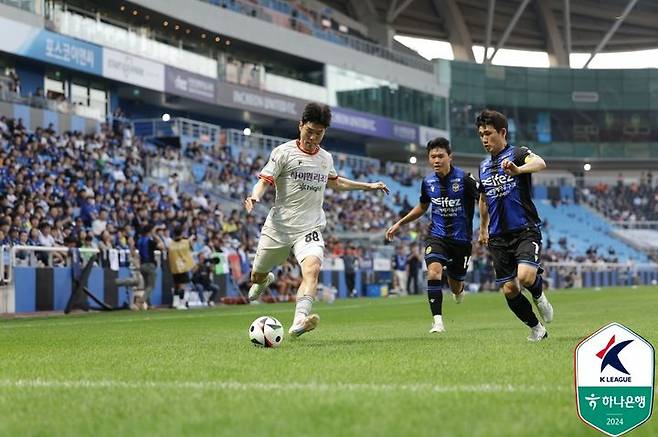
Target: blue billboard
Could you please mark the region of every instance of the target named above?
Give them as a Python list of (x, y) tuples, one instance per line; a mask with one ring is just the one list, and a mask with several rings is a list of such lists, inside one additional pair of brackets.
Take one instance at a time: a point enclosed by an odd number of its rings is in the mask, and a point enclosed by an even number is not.
[(69, 37), (45, 30), (40, 30), (33, 39), (28, 39), (20, 49), (19, 54), (35, 59), (73, 69), (96, 75), (102, 75), (103, 62), (102, 61), (102, 50), (100, 46), (82, 41)]

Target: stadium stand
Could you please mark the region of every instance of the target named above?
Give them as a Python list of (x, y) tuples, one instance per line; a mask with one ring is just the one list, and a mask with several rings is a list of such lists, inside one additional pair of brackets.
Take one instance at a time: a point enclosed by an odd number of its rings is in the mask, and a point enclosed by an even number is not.
[[(0, 1), (5, 25), (21, 22), (31, 28), (23, 35), (25, 52), (6, 46), (0, 60), (0, 129), (2, 136), (0, 183), (4, 196), (1, 206), (0, 242), (6, 245), (54, 245), (123, 250), (133, 247), (135, 237), (145, 225), (160, 225), (158, 238), (167, 243), (174, 223), (181, 222), (195, 239), (196, 252), (210, 245), (240, 255), (236, 267), (243, 279), (258, 239), (259, 227), (274, 197), (271, 190), (253, 216), (246, 216), (242, 203), (272, 148), (296, 134), (297, 117), (303, 103), (314, 96), (333, 107), (336, 122), (323, 145), (333, 152), (338, 173), (356, 180), (382, 180), (392, 189), (389, 197), (326, 191), (328, 267), (341, 270), (339, 259), (351, 244), (366, 264), (387, 259), (394, 248), (383, 243), (386, 228), (418, 202), (419, 178), (425, 173), (423, 143), (435, 136), (449, 136), (456, 146), (455, 163), (474, 172), (483, 150), (473, 131), (473, 115), (486, 104), (510, 114), (510, 138), (517, 144), (531, 144), (536, 152), (550, 160), (557, 177), (538, 176), (534, 196), (544, 222), (545, 261), (552, 263), (647, 263), (656, 249), (640, 240), (650, 240), (656, 228), (638, 229), (637, 224), (658, 221), (658, 193), (650, 171), (636, 182), (624, 178), (619, 184), (577, 184), (572, 158), (625, 159), (624, 165), (637, 165), (635, 154), (655, 158), (656, 138), (645, 88), (653, 88), (654, 72), (551, 70), (482, 65), (463, 60), (429, 62), (384, 40), (365, 25), (336, 4), (272, 0), (207, 0), (195, 5), (189, 15), (174, 17), (166, 5), (145, 2), (128, 6), (75, 0), (50, 2), (43, 12), (22, 1), (20, 14), (12, 11), (15, 2)], [(184, 21), (199, 12), (276, 31), (292, 30), (315, 50), (306, 53), (284, 45), (274, 50), (261, 40), (225, 34), (208, 24)], [(475, 245), (470, 280), (483, 289), (491, 289), (492, 270), (486, 248)], [(396, 243), (408, 248), (423, 241), (427, 226), (426, 217), (405, 228)], [(593, 96), (578, 94), (583, 83), (597, 84)], [(66, 262), (55, 256), (36, 258), (39, 265)], [(617, 102), (617, 89), (635, 91)], [(546, 92), (535, 94), (537, 85), (550, 83)], [(422, 162), (416, 165), (406, 164), (411, 154)], [(340, 281), (331, 284), (344, 292)], [(363, 59), (363, 69), (353, 66)]]
[(602, 182), (591, 187), (586, 187), (579, 191), (583, 200), (610, 220), (621, 224), (650, 221), (658, 221), (658, 187), (654, 183), (652, 172), (648, 171), (638, 183), (625, 184), (622, 173), (616, 184), (611, 186)]

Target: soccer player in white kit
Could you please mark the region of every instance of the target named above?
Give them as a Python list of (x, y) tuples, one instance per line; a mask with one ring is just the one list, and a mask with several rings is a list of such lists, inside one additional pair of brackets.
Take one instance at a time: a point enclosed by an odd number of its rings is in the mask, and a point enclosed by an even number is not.
[(276, 199), (263, 226), (251, 274), (252, 285), (249, 291), (249, 300), (256, 300), (275, 278), (271, 270), (285, 261), (291, 250), (302, 269), (302, 282), (298, 291), (294, 320), (289, 332), (295, 338), (318, 327), (319, 315), (309, 313), (317, 293), (317, 285), (324, 254), (324, 242), (322, 234), (326, 221), (323, 209), (324, 191), (327, 186), (338, 191), (356, 190), (389, 192), (388, 187), (382, 182), (369, 183), (350, 180), (339, 176), (334, 168), (332, 155), (320, 147), (320, 143), (331, 121), (331, 111), (328, 106), (310, 102), (305, 106), (299, 125), (299, 139), (290, 141), (277, 147), (271, 152), (270, 159), (262, 170), (250, 196), (243, 202), (249, 214), (266, 191), (269, 184), (276, 187)]

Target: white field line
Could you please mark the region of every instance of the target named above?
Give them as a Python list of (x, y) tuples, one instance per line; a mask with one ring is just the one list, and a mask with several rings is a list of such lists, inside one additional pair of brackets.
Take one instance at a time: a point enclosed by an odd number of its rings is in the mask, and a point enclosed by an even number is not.
[[(159, 310), (152, 316), (116, 318), (106, 317), (106, 314), (98, 313), (83, 314), (82, 316), (77, 316), (73, 319), (65, 320), (63, 316), (52, 317), (41, 319), (31, 320), (25, 323), (21, 323), (18, 319), (14, 319), (12, 324), (0, 322), (0, 330), (17, 328), (67, 326), (85, 324), (104, 324), (125, 323), (183, 319), (206, 318), (238, 316), (243, 316), (257, 314), (276, 314), (284, 312), (292, 314), (294, 313), (292, 306), (286, 309), (280, 308), (275, 308), (263, 305), (257, 306), (251, 306), (249, 311), (224, 312), (222, 307), (209, 310), (200, 310), (201, 314), (194, 314), (194, 309), (181, 313), (176, 310), (171, 310), (172, 315), (164, 315), (160, 316), (164, 310)], [(320, 311), (323, 312), (327, 311), (370, 307), (374, 304), (353, 304), (337, 306), (323, 305)], [(398, 305), (403, 304), (418, 304), (420, 301), (411, 301), (397, 302)], [(102, 316), (96, 319), (91, 319), (94, 314)]]
[(197, 382), (179, 381), (136, 381), (102, 380), (97, 381), (81, 380), (62, 380), (30, 379), (6, 380), (0, 380), (0, 389), (95, 389), (140, 390), (144, 389), (169, 390), (239, 391), (243, 392), (258, 391), (296, 391), (340, 393), (345, 392), (393, 392), (428, 393), (548, 393), (565, 391), (570, 388), (551, 385), (476, 384), (472, 385), (395, 384), (347, 383), (268, 383), (225, 381), (203, 381)]

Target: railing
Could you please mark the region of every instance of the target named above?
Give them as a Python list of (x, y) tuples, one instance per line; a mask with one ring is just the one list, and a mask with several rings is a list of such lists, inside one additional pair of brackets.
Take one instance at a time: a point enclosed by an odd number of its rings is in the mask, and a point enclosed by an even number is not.
[(18, 93), (4, 88), (0, 89), (0, 100), (11, 103), (23, 104), (32, 107), (45, 109), (66, 114), (72, 114), (87, 118), (91, 118), (100, 121), (105, 121), (105, 112), (99, 109), (82, 105), (77, 105), (73, 104), (67, 100), (54, 100), (41, 96), (29, 95), (31, 96), (22, 96)]
[(218, 144), (221, 132), (221, 127), (216, 125), (195, 120), (179, 117), (174, 119), (177, 127), (177, 131), (183, 136), (191, 137), (200, 142), (208, 144)]
[[(253, 153), (265, 156), (269, 155), (272, 149), (291, 140), (286, 138), (256, 133), (245, 135), (243, 131), (235, 129), (223, 129), (219, 126), (185, 118), (176, 118), (166, 122), (156, 119), (133, 119), (134, 135), (146, 138), (168, 137), (180, 135), (202, 143), (228, 145)], [(372, 169), (379, 170), (380, 166), (379, 160), (372, 158), (341, 153), (334, 153), (334, 165), (338, 167), (339, 159), (345, 159), (345, 163), (354, 170), (367, 171)], [(161, 160), (153, 159), (149, 173), (155, 177), (166, 177), (174, 173), (189, 172), (189, 165), (168, 160)], [(406, 172), (411, 172), (410, 165), (400, 164), (400, 168), (407, 168)], [(183, 150), (188, 144), (182, 144)]]
[(186, 118), (179, 117), (164, 121), (157, 119), (133, 119), (134, 135), (147, 138), (181, 136), (188, 137), (196, 141), (210, 145), (218, 144), (220, 139), (221, 127), (216, 125)]
[(236, 147), (242, 148), (250, 151), (254, 151), (259, 154), (268, 156), (272, 149), (291, 140), (286, 138), (254, 133), (255, 134), (246, 135), (241, 131), (234, 129), (225, 129), (227, 144)]
[(184, 161), (176, 161), (162, 157), (158, 157), (154, 158), (149, 158), (147, 165), (147, 173), (150, 177), (158, 179), (167, 179), (177, 174), (178, 179), (182, 181), (189, 180), (191, 175), (189, 168), (190, 168), (190, 164)]
[(40, 14), (44, 9), (44, 4), (45, 0), (0, 0), (0, 3), (4, 4), (25, 10), (34, 13)]
[[(254, 133), (247, 136), (241, 131), (234, 129), (225, 129), (227, 144), (250, 151), (254, 151), (258, 154), (268, 156), (272, 149), (291, 140), (288, 138), (279, 137), (262, 134)], [(339, 160), (344, 158), (347, 165), (355, 170), (367, 171), (374, 167), (377, 171), (380, 167), (380, 163), (377, 159), (366, 157), (341, 153), (334, 153), (334, 166), (338, 168)]]
[(658, 230), (658, 221), (637, 221), (633, 222), (627, 221), (609, 221), (609, 223), (622, 229), (629, 229), (629, 230), (633, 229)]
[[(291, 16), (257, 4), (242, 0), (200, 0), (205, 2), (265, 21), (270, 23), (306, 34), (310, 34), (318, 38), (374, 56), (389, 60), (393, 62), (431, 73), (435, 70), (433, 64), (421, 57), (395, 51), (378, 44), (370, 42), (360, 38), (337, 32), (331, 29), (320, 28), (313, 22), (310, 27), (305, 24), (308, 20), (301, 16), (291, 20)], [(291, 24), (292, 20), (296, 23), (295, 28)]]
[(549, 262), (542, 264), (546, 272), (545, 276), (549, 279), (553, 288), (580, 288), (618, 286), (655, 285), (658, 281), (658, 264), (652, 263), (596, 263), (588, 262), (584, 263), (568, 262)]
[[(4, 245), (0, 247), (0, 281), (7, 283), (12, 283), (13, 279), (13, 267), (68, 267), (71, 266), (70, 247), (62, 247), (24, 246), (22, 245), (10, 246)], [(130, 262), (130, 252), (126, 249), (113, 249), (103, 252), (96, 248), (84, 248), (77, 248), (83, 257), (92, 256), (95, 254), (101, 254), (103, 259), (109, 259), (111, 251), (116, 251), (120, 266), (129, 266)], [(161, 263), (166, 257), (166, 253), (157, 250), (155, 251), (156, 265), (159, 267)], [(56, 266), (54, 264), (55, 254), (59, 254), (62, 262)], [(40, 257), (36, 254), (44, 254), (44, 257)]]
[(131, 30), (106, 23), (102, 21), (65, 10), (55, 8), (52, 15), (52, 19), (56, 30), (60, 33), (95, 43), (99, 45), (125, 51), (145, 58), (154, 60), (205, 76), (215, 79), (218, 77), (218, 64), (216, 60), (168, 44), (162, 43), (154, 39)]
[(591, 188), (599, 184), (603, 184), (613, 188), (621, 181), (625, 187), (632, 184), (639, 184), (648, 185), (653, 188), (658, 187), (658, 170), (656, 173), (656, 177), (646, 178), (646, 171), (639, 171), (626, 172), (620, 171), (622, 175), (621, 179), (617, 176), (603, 176), (586, 174), (585, 176), (576, 178), (576, 185)]

